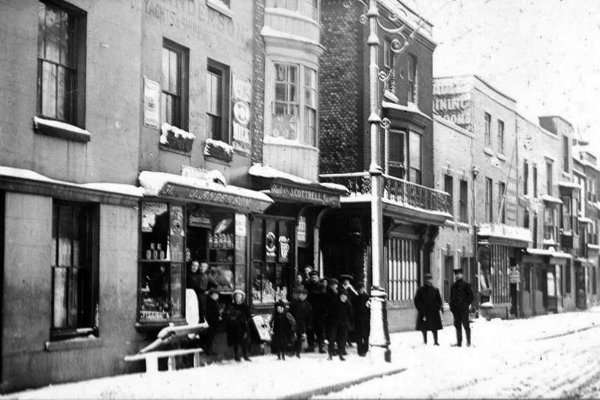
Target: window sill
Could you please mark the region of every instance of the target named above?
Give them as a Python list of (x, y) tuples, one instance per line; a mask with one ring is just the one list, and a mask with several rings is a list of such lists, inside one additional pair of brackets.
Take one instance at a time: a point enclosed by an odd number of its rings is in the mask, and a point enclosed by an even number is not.
[(45, 346), (46, 351), (51, 352), (57, 351), (72, 350), (94, 348), (103, 347), (103, 340), (96, 337), (86, 337), (84, 338), (77, 338), (69, 339), (58, 341), (46, 341)]
[(503, 154), (502, 153), (498, 153), (496, 156), (498, 159), (504, 162), (508, 161), (507, 160), (507, 157)]
[(233, 13), (230, 8), (225, 5), (225, 4), (218, 0), (207, 0), (206, 2), (207, 6), (217, 12), (230, 19), (233, 19)]
[(469, 231), (471, 226), (469, 224), (462, 222), (457, 222), (456, 226), (457, 224), (458, 229), (463, 229)]
[(37, 117), (33, 117), (33, 128), (36, 133), (65, 140), (85, 143), (91, 141), (91, 135), (88, 131), (67, 123)]
[(484, 150), (484, 153), (490, 156), (493, 156), (494, 154), (493, 150), (492, 149), (488, 147), (484, 147), (483, 152)]
[(173, 153), (189, 157), (191, 157), (191, 152), (187, 152), (180, 150), (174, 149), (168, 146), (161, 144), (159, 146), (160, 150), (162, 150)]

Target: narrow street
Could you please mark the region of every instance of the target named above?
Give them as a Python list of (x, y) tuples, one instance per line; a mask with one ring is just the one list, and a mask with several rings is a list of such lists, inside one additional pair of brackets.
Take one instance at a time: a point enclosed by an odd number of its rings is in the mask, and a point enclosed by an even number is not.
[(596, 398), (600, 395), (600, 343), (597, 339), (600, 334), (600, 307), (590, 311), (550, 315), (523, 320), (477, 320), (473, 325), (473, 347), (454, 348), (454, 330), (452, 326), (446, 327), (440, 332), (440, 346), (422, 345), (420, 332), (405, 332), (392, 335), (392, 364), (358, 357), (352, 347), (347, 362), (337, 360), (327, 361), (324, 355), (313, 354), (305, 355), (300, 359), (289, 358), (284, 362), (278, 361), (272, 355), (252, 357), (252, 364), (228, 361), (199, 368), (160, 373), (156, 375), (134, 374), (63, 385), (57, 385), (7, 395), (8, 399), (85, 398), (89, 399), (102, 398), (303, 398), (424, 398), (559, 398), (569, 397)]

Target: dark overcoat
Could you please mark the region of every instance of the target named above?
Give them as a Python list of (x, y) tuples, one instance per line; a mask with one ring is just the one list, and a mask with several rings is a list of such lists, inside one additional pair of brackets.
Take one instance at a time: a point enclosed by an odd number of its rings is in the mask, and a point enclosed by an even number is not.
[(273, 333), (272, 337), (271, 348), (273, 353), (284, 352), (286, 348), (295, 341), (296, 322), (293, 316), (289, 312), (285, 311), (281, 313), (274, 312), (271, 319), (270, 323)]
[(251, 315), (249, 307), (244, 303), (239, 304), (233, 303), (228, 307), (225, 317), (227, 333), (227, 341), (229, 346), (232, 346), (236, 344), (240, 344), (250, 341), (250, 333)]
[(308, 330), (312, 329), (313, 322), (312, 311), (312, 307), (310, 303), (306, 300), (302, 301), (300, 300), (296, 300), (291, 302), (290, 308), (290, 312), (294, 318), (296, 323), (296, 334), (300, 335), (305, 334)]
[(440, 313), (443, 304), (439, 290), (433, 286), (425, 285), (419, 287), (415, 295), (414, 302), (417, 312), (416, 330), (425, 331), (434, 331), (442, 329), (442, 325)]
[(470, 305), (474, 299), (474, 294), (470, 284), (461, 279), (456, 281), (451, 285), (450, 292), (450, 308), (453, 314), (464, 315), (468, 315)]
[(355, 327), (354, 332), (357, 337), (364, 337), (368, 338), (370, 331), (370, 309), (368, 305), (369, 299), (369, 295), (365, 293), (360, 293), (354, 297), (352, 301), (354, 316)]

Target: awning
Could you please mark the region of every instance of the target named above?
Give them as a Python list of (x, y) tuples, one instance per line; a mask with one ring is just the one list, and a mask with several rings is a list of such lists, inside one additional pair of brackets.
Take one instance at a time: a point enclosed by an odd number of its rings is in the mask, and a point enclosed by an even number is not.
[(553, 249), (547, 249), (527, 248), (526, 253), (524, 260), (526, 262), (536, 260), (534, 259), (527, 260), (527, 256), (532, 257), (542, 257), (545, 263), (551, 265), (566, 265), (568, 259), (572, 259), (571, 255), (567, 253), (556, 251)]
[(556, 197), (545, 194), (545, 195), (542, 196), (542, 200), (549, 203), (562, 204), (563, 204), (562, 200)]
[(262, 213), (268, 206), (272, 204), (273, 200), (263, 193), (231, 185), (224, 185), (220, 179), (203, 179), (160, 172), (142, 171), (139, 176), (140, 185), (144, 190), (144, 196), (155, 196), (208, 205), (228, 208), (244, 212), (255, 212)]
[(254, 189), (261, 191), (277, 201), (301, 203), (324, 206), (336, 207), (340, 207), (340, 196), (348, 194), (348, 189), (341, 185), (329, 183), (320, 183), (311, 181), (276, 169), (269, 166), (264, 166), (260, 164), (255, 164), (250, 167), (248, 173), (252, 178)]
[(487, 238), (490, 243), (504, 244), (515, 247), (525, 247), (532, 242), (532, 235), (530, 230), (525, 228), (514, 226), (509, 226), (504, 224), (488, 223), (478, 225), (477, 233), (478, 239)]

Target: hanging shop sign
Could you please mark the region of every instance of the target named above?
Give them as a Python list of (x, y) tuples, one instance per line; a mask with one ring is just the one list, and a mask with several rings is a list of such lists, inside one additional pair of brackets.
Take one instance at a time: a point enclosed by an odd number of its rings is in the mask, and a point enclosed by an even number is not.
[(290, 239), (290, 238), (282, 235), (280, 236), (279, 237), (279, 262), (285, 263), (289, 261)]
[(144, 124), (149, 127), (159, 128), (159, 114), (160, 90), (160, 86), (158, 82), (151, 80), (144, 76)]
[(518, 283), (520, 282), (520, 272), (518, 268), (514, 268), (510, 270), (509, 275), (509, 280), (511, 284)]
[(242, 79), (234, 75), (232, 80), (233, 82), (232, 98), (233, 110), (233, 134), (232, 147), (239, 153), (246, 155), (250, 155), (250, 134), (249, 125), (251, 117), (250, 107), (252, 90), (252, 86), (249, 80)]
[(296, 234), (296, 238), (298, 245), (298, 246), (302, 247), (306, 246), (306, 217), (304, 216), (300, 216), (298, 220), (298, 224)]
[(211, 224), (211, 219), (209, 215), (203, 210), (194, 210), (189, 213), (188, 220), (188, 226), (206, 228), (210, 229), (212, 225)]
[(308, 188), (301, 188), (277, 182), (279, 183), (273, 183), (270, 188), (270, 194), (276, 197), (304, 202), (337, 207), (340, 205), (339, 195), (316, 190)]

